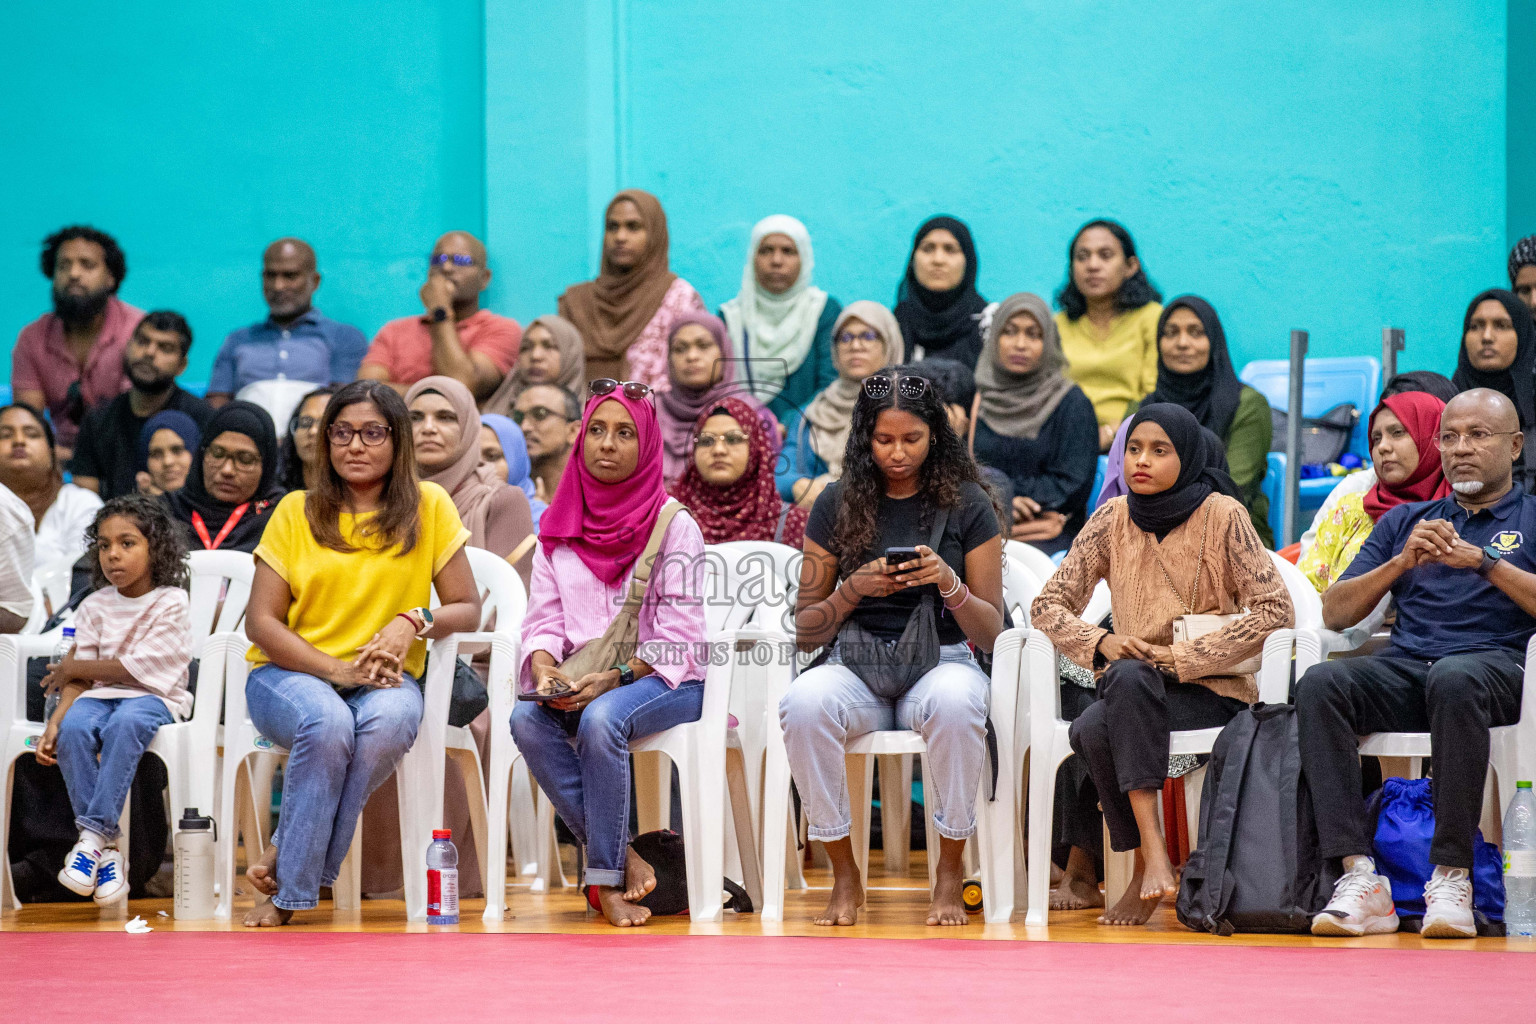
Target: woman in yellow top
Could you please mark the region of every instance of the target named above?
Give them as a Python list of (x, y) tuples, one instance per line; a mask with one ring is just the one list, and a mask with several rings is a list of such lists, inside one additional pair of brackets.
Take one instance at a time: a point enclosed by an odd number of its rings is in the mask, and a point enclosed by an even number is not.
[[(447, 492), (433, 483), (417, 483), (410, 416), (402, 398), (384, 383), (361, 381), (344, 386), (328, 402), (318, 430), (329, 456), (313, 490), (289, 493), (279, 504), (255, 552), (256, 570), (245, 619), (254, 666), (245, 688), (251, 719), (261, 733), (289, 750), (281, 823), (265, 856), (246, 872), (251, 884), (266, 897), (244, 919), (247, 926), (284, 925), (295, 911), (317, 907), (319, 887), (334, 883), (369, 794), (388, 778), (414, 740), (424, 707), (419, 681), (425, 662), (425, 639), (478, 627), (481, 603), (464, 547), (469, 537)], [(434, 584), (442, 604), (434, 610), (427, 607)]]
[(1384, 397), (1371, 416), (1369, 438), (1376, 483), (1366, 492), (1349, 494), (1338, 503), (1329, 517), (1318, 527), (1316, 540), (1297, 566), (1321, 594), (1342, 575), (1383, 515), (1398, 504), (1440, 499), (1452, 493), (1449, 482), (1444, 478), (1437, 438), (1446, 402), (1428, 392), (1405, 392)]
[(1130, 404), (1146, 397), (1157, 386), (1158, 358), (1158, 323), (1162, 310), (1161, 295), (1147, 278), (1128, 230), (1112, 220), (1096, 219), (1080, 228), (1069, 247), (1069, 279), (1056, 295), (1056, 318), (1068, 374), (1093, 403), (1099, 427), (1100, 451), (1108, 450)]

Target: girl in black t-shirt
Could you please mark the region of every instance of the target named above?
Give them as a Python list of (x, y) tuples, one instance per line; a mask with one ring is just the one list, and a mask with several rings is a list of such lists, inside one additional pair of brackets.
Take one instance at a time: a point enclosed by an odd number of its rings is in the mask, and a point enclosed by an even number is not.
[[(929, 381), (900, 366), (865, 379), (853, 411), (842, 479), (818, 496), (808, 523), (796, 616), (797, 644), (807, 651), (831, 644), (826, 663), (800, 674), (779, 707), (791, 769), (809, 818), (811, 838), (825, 843), (834, 871), (833, 894), (817, 925), (852, 925), (865, 896), (850, 838), (851, 817), (843, 764), (848, 742), (866, 733), (897, 728), (918, 731), (926, 741), (925, 790), (940, 838), (936, 883), (927, 920), (932, 926), (967, 923), (961, 896), (963, 841), (975, 832), (975, 801), (984, 763), (988, 684), (965, 642), (989, 652), (1002, 628), (1002, 551), (998, 510), (980, 483), (977, 467), (949, 423), (943, 398)], [(926, 592), (934, 596), (941, 661), (895, 701), (879, 698), (841, 659), (835, 640), (846, 621), (856, 621), (878, 641), (896, 642)], [(916, 547), (918, 557), (890, 566), (883, 555), (889, 547)], [(947, 510), (947, 521), (936, 551), (929, 544), (939, 509)]]

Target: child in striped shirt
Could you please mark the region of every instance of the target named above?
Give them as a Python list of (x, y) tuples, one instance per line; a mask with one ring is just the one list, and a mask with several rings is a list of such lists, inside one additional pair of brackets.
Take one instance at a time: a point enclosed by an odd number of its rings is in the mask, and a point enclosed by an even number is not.
[(161, 726), (186, 717), (193, 706), (187, 683), (191, 646), (186, 550), (180, 529), (155, 498), (135, 494), (114, 498), (101, 508), (86, 533), (98, 588), (76, 610), (74, 649), (51, 668), (44, 689), (61, 691), (61, 701), (47, 724), (36, 754), (40, 763), (59, 763), (81, 834), (59, 875), (60, 884), (103, 905), (126, 898), (128, 884), (117, 843), (119, 819), (141, 756)]

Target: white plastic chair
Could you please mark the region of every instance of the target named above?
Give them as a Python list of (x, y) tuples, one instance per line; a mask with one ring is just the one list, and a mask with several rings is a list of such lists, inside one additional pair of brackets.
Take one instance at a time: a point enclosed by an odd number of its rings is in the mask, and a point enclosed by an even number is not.
[[(1057, 654), (1048, 637), (1031, 628), (1025, 641), (1024, 676), (1028, 690), (1029, 747), (1018, 750), (1020, 773), (1026, 748), (1029, 756), (1028, 802), (1027, 925), (1047, 926), (1050, 873), (1050, 851), (1056, 778), (1058, 767), (1072, 754), (1068, 723), (1061, 716)], [(1283, 629), (1274, 631), (1265, 641), (1258, 681), (1260, 702), (1284, 703), (1288, 696), (1293, 654), (1300, 629)], [(1269, 552), (1297, 611), (1297, 621), (1310, 625), (1313, 605), (1320, 620), (1320, 603), (1310, 583), (1290, 563)], [(1170, 754), (1209, 754), (1221, 728), (1171, 732)], [(1106, 850), (1106, 903), (1116, 902), (1129, 875), (1126, 859), (1132, 854), (1113, 855)], [(1186, 807), (1198, 809), (1205, 773), (1203, 767), (1183, 777)], [(1189, 814), (1191, 848), (1198, 842), (1198, 812)]]
[(271, 415), (279, 439), (286, 437), (288, 425), (303, 396), (323, 385), (307, 381), (284, 378), (255, 381), (241, 389), (235, 397), (240, 400), (251, 402), (261, 407)]
[(1049, 555), (1033, 545), (1021, 541), (1007, 540), (1004, 545), (1005, 555), (1015, 559), (1036, 577), (1042, 585), (1053, 575), (1058, 567)]

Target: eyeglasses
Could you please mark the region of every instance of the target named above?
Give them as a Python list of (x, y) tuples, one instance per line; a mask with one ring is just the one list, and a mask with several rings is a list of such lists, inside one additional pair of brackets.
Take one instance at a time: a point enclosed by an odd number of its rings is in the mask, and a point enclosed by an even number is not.
[(466, 267), (475, 265), (475, 260), (473, 256), (459, 253), (441, 253), (431, 256), (430, 265), (435, 267), (444, 265), (450, 262), (456, 266)]
[(217, 445), (212, 445), (206, 451), (204, 457), (206, 463), (216, 467), (220, 466), (227, 461), (233, 460), (239, 468), (248, 469), (260, 466), (262, 461), (259, 453), (247, 451), (232, 451)]
[(329, 428), (327, 434), (329, 441), (337, 447), (346, 447), (350, 445), (354, 437), (360, 437), (366, 446), (375, 447), (380, 445), (390, 438), (392, 431), (389, 425), (375, 422), (364, 425), (360, 431), (347, 424), (333, 423)]
[(722, 435), (718, 435), (707, 432), (701, 433), (694, 438), (694, 446), (698, 449), (710, 449), (721, 443), (730, 448), (741, 447), (748, 444), (749, 438), (741, 432), (733, 431)]
[(1494, 437), (1511, 436), (1521, 431), (1511, 431), (1495, 432), (1477, 428), (1466, 434), (1449, 431), (1443, 431), (1434, 438), (1435, 447), (1442, 451), (1452, 451), (1459, 447), (1462, 441), (1466, 441), (1472, 450), (1486, 450), (1492, 446)]
[(637, 401), (649, 396), (653, 393), (650, 386), (641, 382), (631, 381), (621, 382), (611, 378), (599, 378), (590, 382), (588, 386), (590, 395), (596, 397), (610, 395), (621, 388), (625, 397)]
[(834, 340), (839, 344), (850, 345), (856, 342), (866, 346), (874, 346), (882, 342), (882, 338), (875, 330), (867, 330), (857, 333), (846, 331), (839, 333)]
[(310, 416), (300, 416), (295, 419), (293, 431), (305, 431), (312, 430), (317, 426), (320, 421), (320, 417)]
[(864, 378), (862, 385), (864, 395), (872, 400), (881, 401), (891, 396), (893, 384), (902, 398), (915, 400), (927, 393), (931, 383), (925, 378), (909, 375), (893, 379), (883, 373)]
[(527, 418), (539, 423), (551, 417), (564, 418), (559, 412), (543, 406), (536, 406), (528, 410), (513, 410), (510, 414), (510, 418), (520, 427)]

